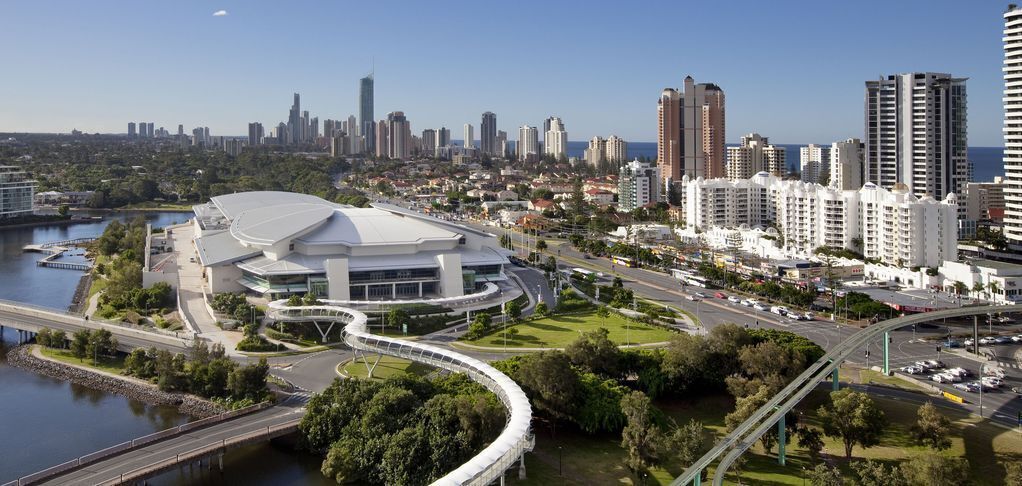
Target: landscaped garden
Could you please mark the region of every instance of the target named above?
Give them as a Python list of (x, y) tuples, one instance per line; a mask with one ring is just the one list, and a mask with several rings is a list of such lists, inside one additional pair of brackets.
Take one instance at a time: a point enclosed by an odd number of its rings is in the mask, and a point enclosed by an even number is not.
[[(560, 314), (507, 325), (507, 347), (542, 347), (563, 348), (578, 338), (581, 332), (594, 331), (600, 327), (608, 330), (610, 340), (620, 345), (663, 342), (668, 341), (674, 333), (666, 328), (637, 322), (616, 313), (610, 312), (601, 317), (596, 310), (574, 314)], [(490, 333), (476, 339), (466, 340), (469, 344), (491, 347), (503, 347), (505, 335), (503, 327), (495, 323)]]

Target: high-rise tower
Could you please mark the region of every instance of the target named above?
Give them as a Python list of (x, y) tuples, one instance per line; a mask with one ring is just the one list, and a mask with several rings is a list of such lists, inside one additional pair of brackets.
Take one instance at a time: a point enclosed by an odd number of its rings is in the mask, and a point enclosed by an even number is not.
[(1003, 93), (1004, 113), (1003, 133), (1004, 137), (1004, 153), (1003, 160), (1006, 183), (1004, 191), (1005, 207), (1003, 231), (1010, 245), (1015, 248), (1022, 247), (1022, 62), (1018, 62), (1022, 54), (1022, 8), (1012, 5), (1003, 14), (1004, 22), (1003, 39), (1004, 59), (1003, 63), (1004, 89)]
[(483, 153), (489, 155), (498, 155), (496, 122), (496, 115), (491, 112), (483, 112), (480, 131), (480, 148)]
[(359, 113), (360, 133), (363, 137), (363, 150), (369, 153), (373, 153), (376, 146), (376, 137), (373, 129), (374, 113), (374, 73), (371, 73), (367, 76), (360, 79), (359, 104)]

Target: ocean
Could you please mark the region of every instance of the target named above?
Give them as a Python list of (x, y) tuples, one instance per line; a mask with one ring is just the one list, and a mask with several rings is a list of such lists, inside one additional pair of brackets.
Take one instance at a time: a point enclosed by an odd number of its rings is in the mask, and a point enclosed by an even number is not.
[[(1003, 147), (969, 147), (969, 159), (974, 165), (973, 181), (980, 182), (992, 181), (995, 176), (1003, 176)], [(628, 158), (645, 157), (652, 159), (656, 159), (656, 142), (628, 142)], [(800, 148), (805, 145), (793, 144), (778, 144), (786, 149), (786, 158), (790, 167), (797, 168), (799, 164)], [(588, 142), (573, 142), (569, 141), (568, 146), (569, 157), (582, 157), (584, 150), (588, 148)], [(737, 144), (728, 144), (728, 146), (737, 146)]]

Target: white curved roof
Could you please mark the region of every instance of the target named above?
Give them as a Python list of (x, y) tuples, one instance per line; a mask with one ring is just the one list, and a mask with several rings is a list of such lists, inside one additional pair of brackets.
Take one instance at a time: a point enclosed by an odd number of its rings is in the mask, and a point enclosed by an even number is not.
[(270, 205), (246, 210), (233, 219), (230, 230), (232, 236), (245, 243), (255, 245), (272, 245), (281, 241), (306, 232), (319, 226), (331, 217), (337, 209), (323, 204), (297, 203), (292, 204)]
[(247, 210), (271, 206), (302, 203), (323, 205), (333, 207), (343, 207), (340, 205), (331, 203), (321, 198), (311, 195), (280, 191), (249, 191), (212, 197), (211, 201), (224, 215), (228, 219), (232, 220)]

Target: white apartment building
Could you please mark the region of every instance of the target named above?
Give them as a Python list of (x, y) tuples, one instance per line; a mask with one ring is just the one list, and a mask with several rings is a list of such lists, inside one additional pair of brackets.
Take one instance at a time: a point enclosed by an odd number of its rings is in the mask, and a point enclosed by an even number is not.
[(850, 138), (843, 141), (832, 143), (830, 150), (830, 176), (829, 187), (840, 190), (859, 190), (863, 184), (863, 163), (864, 159), (862, 142), (855, 138)]
[(800, 162), (801, 180), (804, 182), (816, 183), (820, 182), (820, 176), (825, 172), (829, 165), (830, 159), (830, 147), (815, 144), (811, 144), (800, 148)]
[(567, 157), (567, 150), (568, 136), (563, 123), (561, 119), (557, 117), (552, 117), (547, 120), (549, 123), (549, 128), (544, 135), (544, 154), (553, 156), (557, 158)]
[(34, 193), (37, 183), (29, 178), (26, 172), (16, 166), (0, 166), (0, 219), (12, 218), (31, 214), (33, 210)]
[(472, 124), (465, 123), (463, 129), (463, 146), (466, 148), (474, 148), (474, 128)]
[(523, 161), (528, 160), (530, 156), (539, 155), (538, 131), (536, 127), (524, 125), (519, 128), (519, 137), (517, 145), (518, 160)]
[(767, 137), (763, 137), (757, 133), (752, 133), (742, 137), (739, 147), (727, 147), (727, 162), (726, 175), (727, 179), (734, 180), (748, 179), (763, 171), (779, 176), (784, 174), (786, 157), (784, 148), (770, 145)]
[(917, 198), (902, 184), (889, 191), (869, 182), (858, 190), (840, 190), (812, 183), (784, 180), (763, 171), (750, 179), (734, 181), (719, 179), (708, 180), (683, 178), (684, 190), (682, 204), (687, 226), (693, 230), (706, 231), (716, 227), (729, 228), (775, 226), (779, 231), (779, 244), (789, 256), (807, 256), (820, 246), (850, 249), (889, 264), (909, 267), (916, 266), (936, 267), (944, 260), (955, 260), (957, 255), (957, 197), (951, 193), (943, 202), (928, 196)]
[(637, 159), (621, 167), (618, 184), (619, 206), (619, 211), (630, 211), (658, 201), (660, 197), (660, 169), (656, 164), (639, 162)]
[(1004, 117), (1003, 129), (1005, 150), (1003, 159), (1007, 188), (1005, 196), (1004, 232), (1011, 246), (1017, 248), (1022, 246), (1022, 59), (1022, 8), (1012, 6), (1004, 12), (1003, 46), (1004, 52), (1003, 70), (1004, 88), (1003, 95)]
[(588, 147), (585, 152), (585, 159), (588, 165), (595, 167), (603, 160), (606, 160), (606, 140), (598, 136), (594, 136), (589, 142)]
[(610, 135), (607, 139), (605, 145), (605, 159), (610, 162), (624, 162), (627, 158), (627, 142), (615, 135)]

